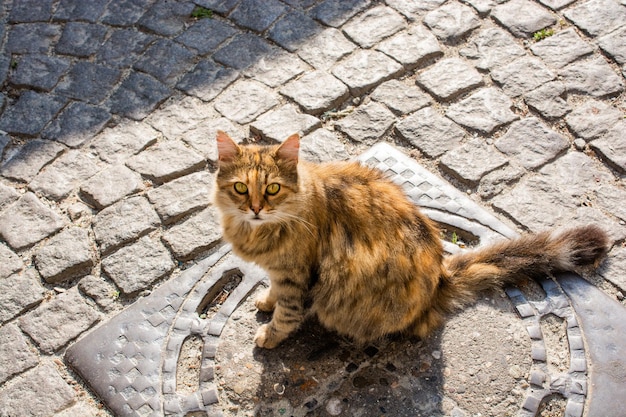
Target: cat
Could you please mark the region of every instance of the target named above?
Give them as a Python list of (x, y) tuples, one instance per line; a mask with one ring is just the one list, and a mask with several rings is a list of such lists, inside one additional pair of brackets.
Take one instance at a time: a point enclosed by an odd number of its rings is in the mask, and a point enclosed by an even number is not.
[(535, 277), (598, 262), (607, 253), (609, 240), (604, 231), (593, 225), (557, 232), (542, 232), (445, 257), (438, 228), (405, 195), (400, 187), (386, 178), (381, 171), (353, 162), (310, 163), (299, 159), (299, 135), (292, 135), (279, 146), (237, 145), (226, 133), (219, 131), (217, 135), (218, 161), (214, 202), (220, 214), (224, 240), (231, 243), (235, 254), (264, 268), (270, 276), (270, 285), (255, 302), (260, 311), (273, 312), (272, 320), (258, 329), (254, 341), (258, 347), (271, 349), (277, 346), (299, 327), (308, 314), (313, 314), (325, 328), (349, 337), (361, 345), (391, 334), (404, 333), (423, 338), (441, 325), (447, 315), (474, 301), (482, 291), (516, 282), (522, 277)]

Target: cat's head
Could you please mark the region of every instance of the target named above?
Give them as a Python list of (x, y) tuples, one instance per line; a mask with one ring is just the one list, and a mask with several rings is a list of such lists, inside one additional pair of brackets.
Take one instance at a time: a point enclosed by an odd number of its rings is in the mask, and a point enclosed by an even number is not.
[(291, 135), (283, 144), (274, 146), (238, 145), (224, 132), (218, 130), (217, 139), (219, 169), (217, 174), (215, 194), (215, 203), (220, 210), (232, 220), (249, 223), (253, 227), (268, 223), (281, 223), (293, 216), (297, 205), (299, 187), (298, 180), (298, 168), (299, 134)]

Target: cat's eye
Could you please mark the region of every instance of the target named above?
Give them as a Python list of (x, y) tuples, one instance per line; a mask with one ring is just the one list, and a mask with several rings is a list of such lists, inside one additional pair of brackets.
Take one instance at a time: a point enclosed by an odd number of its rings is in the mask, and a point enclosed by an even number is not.
[(248, 192), (248, 188), (244, 183), (240, 182), (236, 182), (234, 185), (234, 188), (237, 193), (241, 194), (245, 194)]
[(273, 184), (269, 184), (266, 188), (266, 193), (269, 195), (276, 195), (280, 190), (280, 185), (276, 183), (271, 183)]

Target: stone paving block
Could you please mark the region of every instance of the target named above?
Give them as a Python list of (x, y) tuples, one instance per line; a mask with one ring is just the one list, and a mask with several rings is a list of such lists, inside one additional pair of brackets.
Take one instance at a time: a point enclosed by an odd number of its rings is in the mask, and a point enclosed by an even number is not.
[(349, 92), (347, 86), (325, 71), (313, 71), (307, 73), (299, 79), (290, 82), (286, 86), (279, 90), (281, 94), (291, 98), (307, 112), (313, 114), (318, 114), (331, 109), (337, 106), (348, 98)]
[(587, 94), (593, 97), (600, 97), (613, 96), (621, 93), (624, 89), (623, 79), (616, 73), (603, 57), (597, 56), (589, 60), (581, 62), (576, 62), (565, 67), (559, 71), (559, 75), (569, 91), (574, 93)]
[(208, 119), (204, 122), (187, 131), (181, 139), (205, 157), (211, 164), (216, 165), (218, 157), (216, 143), (215, 139), (219, 129), (225, 132), (238, 143), (248, 136), (239, 125), (234, 125), (231, 121), (224, 117), (214, 119)]
[(592, 141), (590, 145), (593, 150), (600, 154), (603, 159), (610, 165), (622, 173), (626, 173), (626, 122), (622, 121), (621, 122), (613, 126), (604, 136), (599, 139)]
[(103, 276), (98, 276), (88, 275), (81, 279), (78, 284), (78, 287), (83, 294), (94, 300), (97, 305), (106, 311), (109, 311), (115, 308), (116, 300), (119, 294), (117, 287)]
[(389, 0), (385, 2), (410, 20), (417, 21), (427, 12), (435, 9), (445, 3), (445, 0), (426, 0), (417, 2), (412, 0)]
[(305, 14), (299, 11), (293, 11), (288, 13), (277, 21), (268, 32), (269, 38), (277, 44), (291, 52), (296, 52), (305, 42), (323, 31), (324, 27)]
[(17, 67), (11, 74), (9, 78), (9, 82), (16, 87), (27, 88), (31, 88), (37, 90), (49, 91), (55, 87), (60, 78), (69, 67), (70, 64), (67, 59), (59, 57), (51, 57), (40, 54), (28, 54), (20, 59)]
[(184, 30), (191, 14), (195, 6), (191, 1), (181, 1), (173, 2), (165, 0), (157, 0), (137, 22), (137, 26), (148, 31), (164, 36), (173, 36)]
[(229, 16), (229, 18), (233, 19), (238, 25), (258, 32), (262, 32), (267, 29), (282, 15), (288, 10), (285, 4), (277, 0), (242, 0)]
[(14, 324), (8, 324), (0, 328), (0, 338), (3, 342), (0, 346), (0, 378), (0, 384), (4, 384), (8, 379), (15, 375), (23, 372), (35, 366), (39, 363), (39, 359), (33, 348), (30, 347), (25, 337), (18, 327)]
[(146, 12), (148, 8), (155, 0), (118, 0), (109, 3), (101, 19), (105, 23), (115, 26), (129, 26), (135, 24)]
[(554, 81), (553, 82), (549, 82), (528, 93), (524, 94), (524, 100), (528, 106), (540, 113), (544, 117), (550, 119), (554, 119), (562, 117), (571, 111), (571, 108), (565, 99), (566, 93), (566, 87), (561, 81)]
[(548, 66), (560, 68), (586, 55), (593, 53), (593, 49), (591, 45), (584, 41), (578, 36), (573, 28), (569, 28), (552, 36), (546, 38), (537, 43), (533, 44), (530, 48), (533, 53), (541, 58)]
[(240, 124), (248, 123), (254, 120), (261, 114), (269, 110), (279, 104), (278, 96), (275, 92), (259, 82), (252, 80), (241, 80), (228, 87), (215, 101), (215, 109), (219, 111), (224, 116)]
[(427, 106), (431, 103), (431, 98), (417, 87), (410, 85), (398, 80), (390, 80), (377, 87), (370, 96), (372, 100), (385, 104), (391, 110), (398, 115), (408, 114)]
[(89, 148), (96, 152), (100, 158), (107, 162), (112, 163), (119, 162), (127, 158), (156, 143), (159, 133), (149, 125), (132, 121), (126, 121), (110, 129), (105, 130), (94, 138), (89, 144)]
[(312, 133), (303, 137), (300, 143), (300, 154), (303, 159), (308, 161), (317, 162), (347, 160), (349, 156), (343, 143), (338, 139), (337, 135), (325, 129), (317, 129)]
[(609, 253), (607, 257), (601, 265), (598, 271), (604, 278), (620, 288), (622, 292), (626, 292), (626, 277), (623, 272), (626, 268), (626, 248), (622, 247), (614, 247)]
[(461, 0), (462, 2), (471, 6), (475, 9), (479, 16), (484, 17), (488, 16), (493, 8), (497, 3), (493, 0)]
[(519, 118), (511, 109), (513, 104), (510, 98), (502, 93), (496, 88), (490, 87), (481, 90), (458, 102), (451, 105), (446, 112), (446, 116), (453, 120), (459, 124), (484, 133), (489, 134), (498, 128)]
[(14, 249), (19, 250), (28, 247), (63, 228), (67, 224), (67, 220), (45, 205), (32, 193), (28, 192), (21, 197), (18, 201), (9, 207), (0, 214), (0, 236)]
[(89, 2), (84, 2), (73, 0), (61, 0), (58, 5), (54, 13), (54, 20), (75, 21), (87, 21), (93, 23), (95, 23), (105, 11), (108, 0), (93, 0)]
[(563, 13), (566, 18), (571, 21), (579, 28), (587, 34), (593, 37), (608, 34), (624, 24), (626, 20), (626, 8), (621, 5), (615, 0), (589, 0), (566, 10)]
[(272, 53), (276, 53), (278, 49), (270, 44), (262, 38), (253, 34), (248, 33), (244, 33), (235, 36), (230, 42), (218, 50), (212, 57), (215, 61), (229, 67), (239, 70), (245, 69), (256, 63), (259, 59)]
[(462, 181), (475, 186), (480, 180), (484, 176), (490, 172), (504, 166), (508, 163), (508, 159), (504, 156), (478, 138), (473, 138), (464, 144), (448, 152), (441, 158), (440, 163), (441, 168), (445, 171)]
[(502, 88), (506, 94), (511, 96), (516, 97), (533, 90), (546, 83), (556, 78), (555, 74), (548, 69), (539, 59), (530, 57), (521, 57), (506, 65), (492, 71), (491, 76)]
[(93, 104), (97, 104), (104, 100), (109, 94), (114, 85), (118, 83), (122, 75), (120, 70), (85, 61), (77, 61), (71, 68), (69, 73), (59, 84), (56, 91), (65, 96)]
[(52, 17), (53, 0), (43, 0), (39, 1), (35, 0), (23, 0), (16, 4), (10, 9), (10, 13), (8, 15), (10, 22), (15, 23), (25, 22), (48, 21)]
[(80, 187), (80, 192), (81, 196), (85, 201), (99, 209), (103, 209), (129, 195), (141, 191), (144, 187), (140, 175), (121, 164), (114, 164), (82, 183)]
[(217, 244), (221, 236), (221, 231), (217, 217), (217, 212), (213, 207), (209, 207), (185, 221), (172, 227), (164, 232), (163, 236), (163, 240), (173, 253), (176, 258), (183, 261), (191, 259), (198, 254), (209, 249)]
[(45, 288), (41, 287), (40, 278), (34, 268), (32, 268), (18, 274), (14, 274), (6, 278), (0, 279), (0, 323), (7, 322), (43, 300), (45, 292)]
[(65, 99), (52, 95), (34, 92), (31, 89), (23, 92), (16, 103), (6, 109), (0, 118), (0, 130), (19, 135), (34, 136), (38, 134), (50, 120), (54, 118), (66, 103)]
[(141, 236), (153, 231), (160, 223), (158, 216), (147, 200), (143, 197), (139, 196), (135, 196), (118, 202), (113, 205), (106, 208), (96, 215), (93, 222), (93, 229), (97, 243), (99, 244), (102, 252), (108, 252), (112, 249), (136, 239)]
[(205, 164), (204, 158), (184, 145), (179, 141), (164, 141), (154, 145), (137, 155), (130, 158), (126, 163), (128, 167), (148, 178), (158, 183), (162, 183), (190, 173), (199, 170), (203, 168)]
[(416, 147), (429, 158), (435, 158), (458, 146), (466, 133), (457, 125), (448, 119), (440, 115), (436, 110), (431, 107), (427, 107), (416, 112), (408, 116), (397, 123), (395, 128), (401, 137), (409, 142)]
[(348, 20), (366, 7), (371, 4), (371, 0), (324, 0), (311, 11), (311, 16), (325, 24), (332, 27), (340, 27)]
[(349, 38), (362, 47), (369, 48), (373, 46), (377, 43), (403, 29), (406, 27), (406, 21), (401, 15), (391, 8), (381, 5), (369, 9), (357, 16), (351, 19), (348, 23), (343, 26), (343, 31)]
[(554, 25), (557, 21), (555, 16), (537, 4), (528, 0), (513, 0), (499, 5), (493, 9), (491, 14), (493, 18), (517, 37), (530, 37), (536, 32), (547, 27)]
[(391, 127), (395, 121), (395, 116), (382, 104), (375, 102), (370, 103), (359, 106), (352, 113), (336, 122), (335, 127), (357, 142), (370, 142), (380, 139)]
[(145, 121), (145, 122), (161, 132), (166, 138), (174, 140), (196, 125), (203, 122), (207, 119), (219, 118), (219, 115), (210, 103), (206, 103), (196, 97), (174, 98), (168, 102), (162, 105), (160, 109), (152, 113)]
[(51, 46), (58, 38), (62, 31), (62, 27), (56, 24), (40, 23), (26, 23), (12, 26), (9, 32), (6, 47), (7, 52), (23, 54), (33, 53), (46, 54)]
[(182, 33), (174, 39), (190, 49), (194, 50), (203, 55), (213, 51), (228, 39), (237, 33), (237, 29), (221, 20), (213, 19), (200, 19)]
[(95, 175), (101, 168), (101, 163), (99, 159), (91, 154), (76, 150), (72, 150), (65, 153), (48, 166), (43, 169), (29, 184), (29, 188), (33, 191), (53, 200), (61, 200), (69, 195), (72, 190), (77, 187), (79, 183)]
[(164, 83), (171, 84), (191, 67), (193, 59), (195, 55), (183, 46), (173, 41), (166, 39), (159, 39), (149, 47), (135, 64), (134, 68), (147, 73)]
[(227, 87), (239, 78), (239, 72), (233, 69), (224, 67), (208, 59), (199, 62), (194, 69), (185, 75), (176, 86), (179, 89), (206, 101), (210, 101), (218, 95)]
[(455, 2), (449, 2), (434, 10), (426, 14), (423, 21), (425, 25), (429, 27), (438, 38), (448, 43), (457, 41), (466, 36), (480, 25), (480, 21), (472, 9), (465, 5)]
[[(371, 50), (362, 50), (360, 49), (338, 63), (332, 70), (332, 74), (348, 86), (352, 95), (359, 96), (381, 83), (398, 76), (405, 71), (402, 65), (386, 55), (380, 52)], [(368, 71), (363, 71), (363, 68), (368, 68)]]
[(47, 141), (35, 139), (28, 142), (24, 145), (1, 166), (0, 170), (0, 174), (5, 177), (25, 182), (30, 182), (38, 173), (43, 167), (51, 162), (66, 149), (61, 144), (51, 141)]
[(38, 416), (50, 415), (68, 407), (76, 401), (76, 392), (61, 376), (52, 364), (46, 363), (25, 373), (23, 377), (5, 385), (0, 392), (0, 414), (10, 416), (17, 410), (23, 415)]
[(574, 135), (589, 141), (597, 138), (603, 135), (624, 116), (618, 109), (603, 102), (594, 99), (590, 99), (573, 110), (565, 119), (567, 125)]
[(464, 61), (458, 58), (448, 58), (440, 61), (419, 74), (416, 81), (419, 85), (441, 100), (450, 100), (461, 94), (471, 90), (482, 85), (483, 81), (482, 76), (471, 66)]
[(576, 0), (539, 0), (540, 3), (547, 7), (548, 7), (553, 10), (558, 10), (563, 8), (569, 5), (575, 1)]
[(106, 27), (98, 24), (81, 22), (68, 22), (65, 26), (62, 34), (55, 48), (57, 53), (67, 55), (84, 58), (90, 57), (99, 49), (105, 38), (107, 31)]
[(505, 154), (514, 157), (525, 169), (533, 169), (543, 165), (554, 158), (570, 146), (569, 141), (549, 128), (538, 119), (534, 117), (528, 117), (513, 123), (505, 134), (495, 141), (496, 148)]
[(388, 55), (404, 65), (408, 69), (412, 69), (438, 57), (443, 55), (441, 48), (435, 36), (425, 28), (419, 25), (417, 26), (411, 26), (407, 32), (403, 31), (380, 43), (376, 49)]
[(603, 51), (614, 59), (617, 63), (622, 65), (626, 64), (626, 26), (618, 29), (613, 32), (598, 39), (598, 45)]
[(53, 237), (42, 246), (35, 254), (34, 259), (38, 270), (46, 282), (51, 283), (56, 283), (68, 280), (82, 275), (86, 275), (94, 264), (92, 249), (92, 242), (89, 236), (87, 229), (78, 227), (72, 227), (61, 232)]
[(148, 236), (144, 236), (132, 245), (126, 246), (114, 253), (102, 259), (102, 269), (107, 276), (112, 279), (122, 292), (126, 294), (132, 294), (147, 288), (153, 283), (171, 272), (175, 266), (170, 254), (163, 244), (157, 240)]
[(24, 266), (21, 258), (10, 249), (6, 246), (4, 244), (0, 244), (0, 259), (4, 260), (0, 264), (0, 279), (5, 278), (15, 273), (20, 271)]
[(212, 174), (206, 171), (200, 171), (177, 179), (169, 182), (148, 192), (147, 196), (149, 200), (154, 206), (159, 216), (166, 225), (177, 221), (181, 218), (210, 205), (214, 186), (214, 178)]
[(316, 117), (306, 114), (299, 113), (294, 106), (290, 104), (286, 104), (280, 108), (267, 112), (250, 125), (250, 133), (257, 134), (266, 139), (281, 142), (288, 138), (292, 134), (300, 132), (303, 136), (307, 134), (321, 126), (321, 121)]
[(123, 115), (134, 120), (141, 120), (151, 113), (155, 108), (171, 95), (171, 91), (168, 87), (149, 75), (136, 72), (132, 72), (115, 91), (107, 102), (112, 113)]
[(512, 159), (509, 164), (482, 177), (478, 188), (477, 193), (484, 199), (490, 199), (506, 190), (507, 187), (520, 179), (527, 172), (523, 168), (515, 163)]
[(298, 56), (315, 68), (321, 70), (328, 70), (339, 60), (353, 51), (357, 47), (352, 43), (338, 30), (333, 28), (329, 28), (307, 40), (297, 52)]
[(285, 52), (276, 52), (268, 55), (259, 59), (259, 61), (243, 72), (245, 75), (270, 87), (275, 88), (282, 86), (292, 79), (300, 75), (305, 71), (310, 70), (309, 66), (295, 55)]
[(26, 314), (19, 319), (19, 325), (37, 344), (44, 353), (51, 353), (66, 345), (70, 341), (95, 324), (100, 318), (100, 314), (92, 307), (86, 301), (79, 293), (78, 289), (74, 287), (43, 303), (34, 310)]
[(154, 39), (151, 35), (132, 29), (118, 29), (113, 31), (108, 39), (102, 44), (96, 55), (97, 63), (105, 64), (110, 67), (122, 69), (130, 67), (138, 58), (145, 49)]
[(41, 135), (43, 139), (55, 140), (73, 148), (79, 147), (89, 139), (98, 134), (105, 126), (111, 118), (110, 113), (100, 107), (81, 102), (72, 102), (45, 128)]
[(621, 203), (626, 200), (626, 190), (616, 185), (608, 183), (610, 184), (603, 184), (595, 190), (596, 202), (598, 206), (606, 212), (610, 212), (621, 220), (626, 222), (626, 206)]

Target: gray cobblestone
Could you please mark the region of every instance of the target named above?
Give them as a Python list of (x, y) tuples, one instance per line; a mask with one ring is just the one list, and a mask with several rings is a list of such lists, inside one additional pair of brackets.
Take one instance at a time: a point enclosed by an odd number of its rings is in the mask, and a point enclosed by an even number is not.
[(584, 62), (576, 62), (565, 67), (558, 73), (570, 92), (590, 95), (593, 97), (601, 97), (617, 95), (624, 90), (624, 86), (622, 78), (614, 72), (610, 65), (601, 57), (595, 57)]
[(79, 147), (89, 139), (98, 134), (105, 126), (112, 117), (105, 109), (81, 102), (73, 102), (68, 105), (44, 130), (41, 135), (43, 139), (55, 140), (73, 148)]
[(374, 100), (384, 104), (397, 115), (401, 115), (411, 113), (432, 103), (430, 97), (418, 88), (407, 84), (398, 80), (390, 80), (377, 87), (373, 92), (370, 97)]
[(88, 3), (74, 0), (61, 0), (56, 9), (54, 15), (54, 20), (63, 20), (86, 21), (95, 23), (105, 11), (108, 0), (93, 0)]
[(118, 290), (112, 283), (102, 276), (97, 277), (92, 275), (89, 275), (79, 280), (78, 287), (82, 293), (94, 300), (97, 305), (106, 311), (114, 310), (116, 304), (115, 302), (118, 294)]
[(177, 221), (183, 217), (195, 212), (211, 204), (211, 198), (213, 187), (213, 175), (205, 171), (201, 171), (180, 178), (167, 183), (157, 188), (150, 190), (147, 194), (148, 199), (154, 206), (159, 216), (166, 225)]
[(227, 14), (235, 7), (239, 0), (196, 0), (195, 3), (200, 6), (207, 8), (216, 12), (220, 14)]
[(20, 257), (16, 254), (13, 251), (3, 244), (0, 244), (0, 256), (3, 261), (0, 265), (0, 280), (20, 271), (23, 267), (23, 263)]
[(130, 158), (127, 162), (127, 166), (148, 178), (159, 183), (165, 182), (201, 169), (205, 164), (204, 158), (188, 148), (179, 141), (164, 141), (151, 147), (137, 155)]
[(427, 12), (435, 9), (445, 3), (445, 0), (428, 0), (416, 2), (411, 0), (388, 0), (387, 4), (395, 9), (404, 15), (409, 19), (414, 21), (418, 20)]
[(433, 107), (427, 107), (409, 115), (396, 124), (396, 129), (402, 138), (408, 141), (428, 157), (433, 158), (438, 157), (448, 151), (457, 147), (465, 135), (465, 132), (457, 125), (448, 119), (442, 116)]
[(109, 38), (103, 44), (96, 54), (96, 59), (98, 63), (105, 64), (109, 67), (123, 69), (128, 67), (137, 60), (141, 52), (153, 41), (153, 37), (147, 34), (131, 29), (120, 29), (112, 32)]
[(223, 67), (210, 60), (206, 60), (199, 62), (194, 69), (185, 75), (177, 85), (177, 88), (206, 101), (212, 100), (239, 77), (239, 72), (232, 69)]
[(266, 86), (256, 81), (250, 80), (241, 80), (228, 87), (215, 101), (215, 109), (228, 118), (238, 123), (248, 123), (256, 119), (258, 116), (276, 106), (279, 102), (277, 94)]
[(598, 44), (602, 50), (614, 59), (617, 63), (622, 65), (626, 64), (626, 26), (598, 39)]
[(552, 36), (546, 38), (530, 47), (531, 51), (538, 56), (548, 65), (554, 67), (562, 67), (580, 58), (593, 52), (593, 48), (578, 36), (573, 28), (569, 28)]
[(19, 62), (17, 69), (13, 71), (9, 79), (10, 83), (18, 87), (27, 88), (31, 87), (38, 90), (49, 91), (55, 87), (60, 78), (68, 68), (70, 64), (66, 59), (57, 57), (51, 57), (39, 54), (30, 54), (23, 57)]
[(371, 3), (371, 0), (348, 0), (342, 1), (330, 0), (326, 0), (314, 8), (311, 13), (314, 18), (329, 26), (338, 27), (344, 24), (348, 20)]
[(183, 97), (169, 100), (158, 110), (153, 113), (144, 121), (162, 133), (167, 138), (172, 140), (178, 138), (188, 130), (207, 119), (220, 117), (217, 112), (210, 103), (206, 103), (199, 99), (194, 97)]
[(194, 56), (188, 49), (175, 42), (165, 39), (159, 39), (147, 49), (143, 55), (135, 64), (135, 68), (145, 72), (153, 76), (162, 82), (167, 84), (171, 84), (180, 76), (187, 71), (192, 64), (192, 59)]
[(503, 192), (510, 185), (524, 175), (526, 171), (518, 165), (510, 163), (501, 169), (492, 172), (485, 175), (481, 180), (477, 191), (480, 196), (485, 199), (490, 199)]
[(127, 196), (143, 189), (143, 184), (139, 175), (123, 165), (113, 165), (95, 175), (80, 186), (81, 197), (90, 204), (99, 209), (105, 208)]
[(39, 23), (27, 23), (16, 25), (11, 28), (9, 32), (6, 48), (8, 52), (24, 54), (29, 53), (35, 53), (46, 54), (49, 50), (51, 46), (61, 34), (61, 27), (55, 24)]
[(505, 95), (501, 93), (498, 89), (491, 87), (480, 90), (457, 103), (451, 105), (446, 112), (447, 116), (459, 124), (484, 133), (489, 134), (498, 128), (518, 118), (518, 117), (511, 109), (513, 105), (512, 101)]
[(510, 35), (498, 28), (489, 28), (482, 31), (473, 39), (469, 45), (459, 51), (461, 55), (474, 61), (476, 68), (484, 70), (492, 70), (525, 55), (524, 51)]
[[(177, 37), (176, 40), (189, 48), (194, 50), (203, 55), (215, 51), (218, 46), (238, 32), (235, 28), (227, 24), (220, 20), (214, 19), (200, 19)], [(207, 37), (208, 32), (211, 36)]]
[(0, 169), (0, 173), (5, 177), (21, 181), (28, 182), (32, 180), (44, 166), (48, 164), (64, 151), (65, 147), (55, 142), (39, 140), (33, 140), (28, 142), (24, 145), (4, 163)]
[(280, 93), (291, 98), (303, 108), (307, 113), (318, 114), (324, 111), (332, 109), (347, 98), (349, 94), (348, 88), (336, 78), (324, 71), (313, 71), (306, 74), (300, 78), (291, 82), (281, 89)]
[(288, 13), (275, 23), (268, 33), (270, 39), (282, 47), (291, 52), (295, 52), (303, 44), (309, 39), (322, 32), (325, 28), (305, 14), (298, 11), (294, 11)]
[(103, 42), (107, 31), (106, 27), (97, 24), (78, 22), (68, 22), (65, 26), (61, 36), (56, 46), (56, 52), (62, 54), (85, 58), (95, 54)]
[(346, 134), (353, 140), (360, 142), (369, 142), (380, 139), (391, 127), (395, 121), (394, 115), (382, 104), (375, 102), (371, 102), (360, 106), (347, 116), (339, 120), (335, 123), (335, 127)]
[(163, 233), (163, 240), (167, 246), (171, 249), (176, 258), (183, 261), (190, 259), (196, 255), (211, 248), (217, 243), (220, 238), (219, 227), (217, 220), (217, 214), (214, 208), (210, 207), (183, 222), (172, 227)]
[(455, 2), (447, 3), (425, 15), (424, 22), (433, 32), (439, 38), (446, 42), (454, 42), (466, 36), (480, 25), (480, 21), (471, 8), (465, 5)]
[(55, 96), (43, 94), (29, 90), (24, 92), (13, 106), (9, 106), (4, 112), (0, 118), (0, 129), (14, 134), (21, 135), (33, 136), (37, 135), (52, 118), (63, 108), (66, 103), (64, 99)]
[(591, 0), (579, 4), (563, 12), (566, 18), (573, 22), (579, 28), (591, 36), (597, 36), (607, 34), (611, 32), (623, 24), (626, 19), (626, 9), (616, 1), (612, 0)]
[(575, 1), (576, 0), (539, 0), (539, 2), (545, 6), (551, 8), (549, 9), (557, 10), (561, 9), (569, 5)]
[(500, 154), (490, 146), (484, 143), (481, 139), (473, 138), (464, 144), (446, 153), (440, 160), (440, 164), (443, 169), (457, 178), (462, 181), (473, 185), (477, 185), (481, 178), (490, 172), (507, 164), (508, 162), (507, 158)]
[(388, 55), (404, 65), (408, 69), (412, 69), (438, 57), (442, 56), (443, 52), (435, 36), (425, 28), (421, 26), (411, 26), (407, 32), (403, 31), (384, 41), (379, 44), (376, 49)]
[[(369, 50), (358, 50), (338, 63), (332, 70), (332, 74), (347, 85), (353, 95), (358, 96), (364, 93), (379, 84), (404, 72), (404, 68), (399, 63), (380, 52)], [(369, 71), (361, 71), (367, 67)]]
[(51, 283), (55, 283), (65, 281), (88, 273), (94, 264), (94, 258), (91, 249), (92, 245), (87, 229), (76, 227), (72, 227), (61, 232), (53, 237), (42, 246), (36, 253), (34, 259), (38, 270), (46, 282)]
[(623, 273), (626, 267), (626, 248), (620, 247), (614, 247), (611, 251), (607, 259), (601, 266), (599, 272), (603, 277), (619, 287), (622, 292), (626, 292), (626, 280)]
[(135, 154), (155, 143), (159, 137), (159, 133), (150, 126), (132, 121), (121, 124), (98, 135), (90, 142), (89, 147), (98, 154), (99, 157), (105, 161), (112, 163), (118, 162), (123, 160), (130, 156)]
[(475, 69), (459, 58), (448, 58), (440, 61), (420, 74), (417, 79), (417, 83), (441, 100), (450, 100), (463, 93), (471, 90), (482, 85), (483, 81), (482, 77)]
[(246, 76), (261, 82), (270, 87), (274, 88), (282, 86), (292, 79), (300, 75), (311, 68), (295, 55), (280, 51), (261, 58), (258, 62), (244, 72)]
[(310, 115), (297, 112), (296, 108), (290, 104), (286, 105), (266, 113), (250, 125), (250, 129), (251, 133), (260, 135), (261, 137), (272, 140), (282, 142), (292, 134), (300, 132), (305, 135), (309, 133), (313, 130), (321, 126), (321, 121), (315, 117)]
[(333, 28), (329, 28), (307, 41), (297, 52), (301, 58), (316, 69), (325, 70), (329, 69), (339, 60), (353, 51), (357, 47), (352, 43), (338, 30)]
[(481, 17), (486, 17), (491, 11), (496, 4), (496, 1), (492, 0), (463, 0), (463, 4), (464, 3), (468, 4), (474, 8)]
[(626, 173), (626, 122), (622, 121), (611, 128), (604, 136), (597, 140), (592, 141), (590, 147), (602, 156), (609, 164), (622, 173)]
[(403, 17), (392, 9), (382, 5), (370, 9), (359, 15), (351, 19), (348, 23), (343, 26), (343, 31), (348, 37), (361, 46), (368, 49), (377, 43), (403, 29), (407, 26)]
[(339, 140), (335, 134), (325, 129), (317, 129), (312, 133), (302, 138), (300, 145), (300, 151), (302, 158), (308, 161), (319, 162), (338, 160), (345, 160), (349, 158), (349, 156), (343, 143)]
[(261, 32), (269, 28), (271, 24), (288, 10), (285, 4), (277, 0), (242, 0), (229, 16), (239, 25), (258, 32)]
[(242, 70), (249, 67), (263, 57), (273, 52), (277, 51), (276, 47), (271, 46), (269, 43), (260, 37), (252, 34), (244, 33), (235, 36), (231, 41), (216, 52), (212, 56), (215, 61), (237, 70)]
[(566, 87), (561, 81), (554, 81), (543, 85), (532, 91), (524, 94), (524, 99), (527, 105), (537, 111), (544, 117), (550, 119), (558, 118), (562, 117), (572, 110), (571, 108), (565, 99), (566, 93)]
[(236, 141), (239, 142), (248, 136), (243, 133), (242, 129), (236, 126), (225, 117), (215, 119), (209, 119), (186, 132), (182, 139), (186, 143), (188, 144), (205, 157), (212, 164), (216, 164), (218, 156), (216, 142), (207, 138), (216, 138), (217, 130), (221, 130), (225, 132)]
[(0, 323), (7, 322), (28, 309), (42, 301), (44, 297), (45, 289), (41, 286), (39, 277), (34, 269), (28, 269), (21, 273), (12, 275), (6, 278), (0, 279)]
[(10, 324), (0, 327), (0, 339), (4, 341), (0, 346), (0, 379), (0, 384), (4, 384), (8, 379), (15, 375), (23, 372), (35, 366), (39, 363), (38, 357), (28, 343), (26, 338), (15, 324)]
[(587, 141), (598, 138), (607, 132), (610, 127), (617, 123), (622, 117), (621, 112), (617, 109), (608, 105), (603, 102), (593, 99), (589, 99), (570, 113), (565, 119), (567, 125), (574, 135)]
[(153, 4), (143, 16), (137, 22), (139, 27), (152, 32), (165, 36), (172, 36), (177, 34), (183, 30), (195, 6), (191, 1), (181, 1), (173, 2), (165, 0), (159, 0)]
[(556, 78), (555, 74), (550, 71), (538, 58), (522, 57), (502, 67), (491, 72), (491, 76), (497, 83), (501, 85), (505, 93), (513, 97), (516, 97), (533, 90), (545, 83), (551, 81)]
[(120, 70), (109, 68), (105, 66), (84, 61), (79, 61), (74, 64), (65, 78), (58, 86), (56, 90), (59, 93), (68, 97), (88, 102), (92, 104), (97, 104), (104, 100), (112, 88), (120, 79), (122, 74)]
[(112, 113), (120, 114), (128, 117), (134, 120), (140, 120), (144, 118), (171, 94), (171, 90), (163, 84), (149, 75), (133, 72), (110, 97), (108, 104)]
[(147, 8), (155, 0), (118, 0), (109, 3), (101, 19), (105, 23), (116, 26), (128, 26), (137, 22), (145, 13)]
[(527, 0), (513, 0), (496, 6), (490, 15), (517, 37), (531, 37), (535, 32), (555, 24), (557, 20), (552, 14), (535, 3)]

